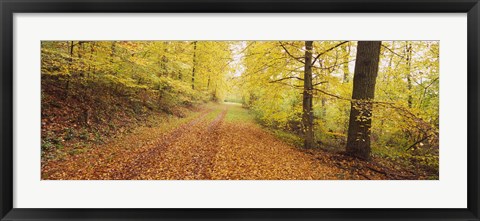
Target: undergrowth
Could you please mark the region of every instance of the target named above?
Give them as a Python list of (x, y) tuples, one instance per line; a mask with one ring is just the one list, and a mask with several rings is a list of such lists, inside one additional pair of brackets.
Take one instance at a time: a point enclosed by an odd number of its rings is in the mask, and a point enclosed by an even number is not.
[[(176, 121), (180, 121), (199, 109), (197, 107), (207, 101), (202, 99), (179, 103), (167, 97), (159, 97), (155, 94), (140, 90), (134, 91), (122, 91), (114, 86), (91, 81), (75, 82), (67, 82), (52, 76), (42, 76), (42, 122), (41, 131), (42, 141), (41, 145), (42, 151), (42, 160), (47, 160), (60, 158), (66, 154), (76, 154), (84, 152), (93, 145), (105, 143), (109, 140), (131, 132), (136, 128), (142, 126), (151, 127), (160, 125), (163, 123), (174, 125)], [(129, 93), (127, 97), (125, 93)]]

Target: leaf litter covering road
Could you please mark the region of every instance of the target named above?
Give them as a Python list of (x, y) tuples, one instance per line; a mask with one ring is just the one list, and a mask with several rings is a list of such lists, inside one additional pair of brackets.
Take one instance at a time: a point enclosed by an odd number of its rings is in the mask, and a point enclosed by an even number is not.
[(136, 132), (103, 145), (97, 146), (86, 152), (63, 158), (65, 159), (47, 161), (42, 163), (42, 179), (49, 180), (301, 180), (350, 179), (365, 179), (351, 171), (343, 169), (332, 164), (328, 154), (321, 154), (305, 151), (285, 143), (253, 122), (226, 122), (225, 117), (228, 111), (228, 104), (217, 107), (203, 110), (190, 120), (168, 131), (163, 128), (143, 128)]

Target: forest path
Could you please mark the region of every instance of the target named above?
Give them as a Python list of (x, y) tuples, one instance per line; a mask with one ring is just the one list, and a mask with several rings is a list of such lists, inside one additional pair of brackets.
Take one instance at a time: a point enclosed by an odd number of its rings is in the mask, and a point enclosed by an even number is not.
[(245, 180), (280, 180), (339, 179), (340, 175), (346, 173), (335, 167), (324, 165), (313, 155), (301, 150), (282, 141), (255, 123), (247, 111), (238, 104), (223, 104), (210, 106), (172, 128), (167, 129), (163, 127), (143, 128), (136, 132), (102, 145), (93, 147), (91, 150), (59, 160), (49, 161), (42, 165), (42, 179), (141, 180)]

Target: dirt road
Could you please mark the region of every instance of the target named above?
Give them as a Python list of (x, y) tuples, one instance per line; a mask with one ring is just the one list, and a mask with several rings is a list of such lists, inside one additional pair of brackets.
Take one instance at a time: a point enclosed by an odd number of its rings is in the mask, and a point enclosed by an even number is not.
[(211, 180), (280, 180), (337, 179), (346, 172), (334, 167), (321, 164), (314, 156), (285, 143), (249, 119), (247, 111), (237, 105), (229, 104), (211, 106), (203, 110), (189, 120), (170, 129), (160, 128), (142, 128), (136, 132), (99, 146), (95, 146), (84, 152), (42, 164), (42, 179), (67, 180)]

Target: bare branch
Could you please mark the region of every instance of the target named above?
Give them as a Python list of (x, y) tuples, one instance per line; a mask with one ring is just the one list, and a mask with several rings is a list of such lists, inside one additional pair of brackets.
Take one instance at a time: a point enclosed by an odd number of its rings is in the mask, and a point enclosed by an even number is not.
[(323, 82), (319, 82), (312, 85), (313, 86), (322, 85), (320, 84), (328, 83), (328, 81), (321, 81)]
[(238, 54), (242, 54), (251, 46), (256, 42), (254, 41), (251, 42), (244, 48), (239, 52), (238, 53)]
[(345, 98), (338, 95), (333, 94), (317, 88), (314, 88), (312, 89), (316, 91), (332, 97), (336, 98), (341, 100), (352, 101), (351, 99)]
[(312, 66), (312, 68), (323, 70), (330, 70), (332, 68), (338, 67), (344, 64), (346, 64), (356, 60), (357, 59), (352, 59), (354, 60), (350, 60), (345, 62), (338, 63), (331, 66), (326, 67), (322, 67)]
[(287, 77), (271, 81), (269, 81), (269, 83), (273, 83), (289, 79), (294, 79), (301, 80), (303, 81), (304, 79), (299, 77), (293, 76), (289, 76), (291, 77)]
[(404, 150), (407, 151), (415, 146), (420, 143), (424, 141), (430, 137), (434, 135), (435, 134), (431, 134), (427, 136), (426, 136), (423, 138), (417, 141), (411, 145), (407, 148)]
[(289, 56), (300, 62), (304, 64), (306, 62), (302, 61), (300, 57), (296, 57), (291, 54), (288, 50), (282, 43), (283, 42), (279, 41), (280, 46), (282, 47)]
[(312, 62), (312, 67), (313, 65), (317, 60), (319, 57), (332, 50), (350, 41), (344, 41), (326, 50), (321, 53), (318, 54)]
[(394, 51), (383, 44), (381, 44), (381, 46), (389, 51), (394, 54), (402, 58), (403, 59), (405, 59), (405, 57), (395, 52)]

